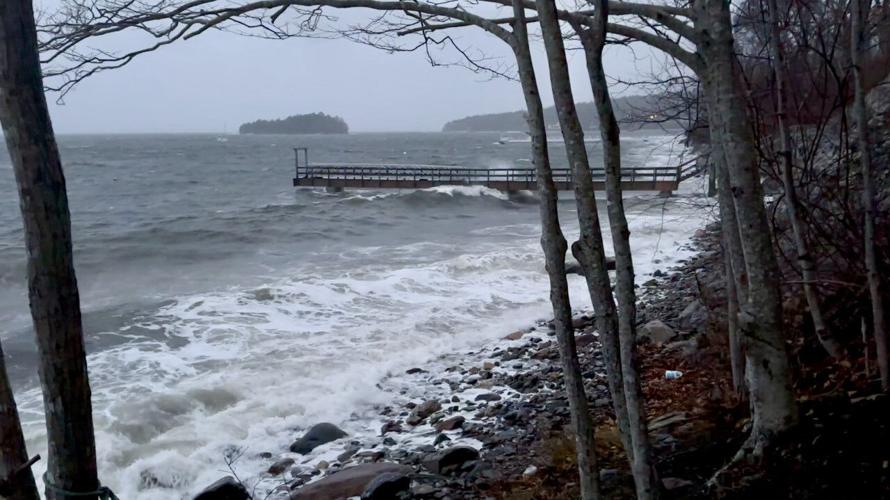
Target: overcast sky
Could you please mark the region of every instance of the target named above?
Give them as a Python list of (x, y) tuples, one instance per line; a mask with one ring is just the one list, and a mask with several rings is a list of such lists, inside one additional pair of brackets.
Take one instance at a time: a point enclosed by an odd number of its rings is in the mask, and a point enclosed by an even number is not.
[[(344, 117), (352, 131), (439, 131), (445, 122), (468, 115), (517, 110), (524, 106), (518, 82), (492, 78), (458, 67), (432, 67), (421, 53), (389, 53), (345, 40), (297, 39), (278, 41), (242, 37), (227, 33), (212, 32), (140, 57), (124, 68), (105, 72), (85, 81), (66, 97), (64, 105), (55, 104), (56, 94), (47, 95), (57, 133), (236, 132), (241, 122), (320, 111)], [(645, 50), (610, 47), (606, 53), (606, 69), (609, 76), (634, 77), (655, 64)], [(463, 44), (510, 61), (505, 43), (477, 29), (466, 28), (455, 34)], [(580, 101), (591, 100), (581, 53), (570, 54), (576, 98)], [(541, 44), (534, 41), (542, 95), (548, 105), (552, 102)]]

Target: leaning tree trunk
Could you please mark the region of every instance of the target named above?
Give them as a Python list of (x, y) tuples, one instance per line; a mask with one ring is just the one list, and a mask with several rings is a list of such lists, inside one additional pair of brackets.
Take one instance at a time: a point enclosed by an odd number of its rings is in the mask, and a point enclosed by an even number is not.
[[(19, 191), (27, 254), (30, 305), (39, 353), (39, 371), (42, 384), (46, 417), (48, 452), (46, 497), (50, 500), (68, 498), (49, 485), (73, 492), (95, 492), (98, 485), (91, 403), (77, 286), (73, 264), (69, 212), (64, 177), (44, 94), (37, 49), (33, 10), (30, 0), (4, 0), (0, 8), (0, 116)], [(96, 499), (95, 493), (77, 498)]]
[(604, 247), (589, 163), (584, 141), (584, 135), (578, 116), (570, 83), (564, 45), (554, 0), (535, 0), (546, 52), (554, 101), (572, 173), (580, 233), (579, 241), (572, 245), (572, 252), (582, 267), (596, 316), (607, 372), (607, 377), (617, 421), (624, 447), (631, 459), (633, 454), (623, 384), (616, 310), (607, 269)]
[(749, 453), (760, 455), (773, 438), (796, 424), (798, 419), (797, 404), (792, 392), (788, 357), (783, 330), (779, 270), (773, 248), (760, 180), (752, 134), (743, 95), (741, 91), (733, 47), (733, 39), (729, 5), (722, 0), (702, 0), (695, 22), (696, 31), (705, 42), (700, 49), (705, 60), (710, 103), (714, 103), (709, 110), (710, 128), (720, 130), (716, 135), (724, 152), (749, 282), (747, 302), (742, 304), (739, 325), (745, 337), (746, 357), (746, 373), (753, 417), (752, 433), (740, 456)]
[(540, 97), (531, 55), (522, 0), (512, 0), (515, 18), (513, 47), (528, 114), (528, 123), (540, 199), (540, 214), (542, 226), (541, 244), (545, 255), (545, 261), (550, 283), (550, 294), (554, 315), (554, 324), (562, 362), (565, 384), (574, 430), (582, 497), (586, 499), (597, 498), (599, 486), (595, 446), (595, 428), (590, 413), (581, 370), (576, 348), (565, 264), (567, 244), (560, 227), (558, 215), (558, 195), (550, 167), (543, 107)]
[(747, 302), (747, 276), (732, 196), (729, 184), (728, 172), (721, 147), (715, 147), (719, 154), (714, 156), (715, 168), (719, 179), (717, 189), (718, 195), (724, 256), (724, 265), (727, 294), (727, 328), (733, 386), (737, 396), (743, 398), (747, 396), (745, 381), (745, 359), (743, 338), (739, 330), (739, 319), (740, 305)]
[(876, 202), (874, 189), (873, 170), (869, 146), (868, 113), (865, 102), (865, 91), (863, 81), (862, 54), (866, 41), (866, 32), (867, 10), (863, 13), (866, 4), (861, 0), (851, 0), (851, 58), (854, 74), (854, 90), (853, 115), (858, 133), (858, 145), (863, 183), (862, 199), (864, 212), (864, 242), (865, 264), (872, 308), (872, 321), (882, 388), (885, 391), (890, 391), (890, 361), (888, 361), (888, 345), (886, 327), (886, 319), (881, 291), (882, 285), (875, 241)]
[(634, 272), (630, 241), (630, 232), (623, 203), (620, 139), (620, 130), (614, 113), (602, 60), (608, 14), (608, 0), (597, 1), (592, 27), (588, 30), (576, 22), (571, 23), (582, 41), (592, 90), (599, 120), (605, 170), (608, 214), (616, 265), (616, 293), (618, 305), (619, 342), (623, 386), (625, 393), (631, 444), (634, 453), (629, 454), (638, 500), (659, 498), (659, 485), (656, 470), (652, 462), (652, 456), (648, 433), (644, 401), (638, 370), (636, 343), (636, 296), (634, 286)]
[(27, 500), (39, 500), (39, 494), (30, 467), (26, 465), (29, 461), (17, 408), (7, 374), (4, 354), (0, 345), (0, 498), (5, 498)]
[(790, 221), (797, 254), (797, 258), (803, 280), (803, 289), (817, 338), (828, 354), (837, 359), (845, 357), (843, 346), (833, 336), (825, 324), (817, 288), (817, 278), (812, 254), (804, 233), (804, 224), (800, 216), (800, 205), (794, 183), (792, 141), (790, 129), (787, 122), (785, 96), (788, 82), (784, 56), (781, 45), (777, 4), (776, 0), (767, 0), (770, 29), (770, 37), (769, 42), (775, 81), (776, 116), (778, 128), (782, 175), (787, 214)]

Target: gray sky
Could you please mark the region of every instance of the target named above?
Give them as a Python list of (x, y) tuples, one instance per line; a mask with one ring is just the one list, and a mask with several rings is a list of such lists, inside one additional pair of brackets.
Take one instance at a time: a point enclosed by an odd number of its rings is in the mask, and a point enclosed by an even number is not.
[[(517, 110), (524, 106), (518, 82), (490, 78), (459, 67), (432, 67), (421, 53), (390, 53), (344, 40), (295, 39), (282, 41), (247, 38), (227, 33), (211, 32), (138, 58), (127, 67), (103, 73), (85, 81), (66, 97), (64, 106), (55, 104), (56, 94), (47, 95), (57, 133), (214, 132), (235, 132), (241, 123), (261, 118), (266, 119), (319, 111), (344, 117), (352, 131), (436, 131), (447, 121), (468, 115)], [(631, 79), (654, 64), (645, 48), (633, 53), (628, 48), (610, 47), (606, 53), (606, 73)], [(479, 30), (467, 27), (454, 34), (464, 43), (510, 62), (505, 43)], [(581, 53), (569, 54), (577, 100), (591, 100)], [(552, 103), (541, 43), (534, 41), (542, 95), (546, 104)]]

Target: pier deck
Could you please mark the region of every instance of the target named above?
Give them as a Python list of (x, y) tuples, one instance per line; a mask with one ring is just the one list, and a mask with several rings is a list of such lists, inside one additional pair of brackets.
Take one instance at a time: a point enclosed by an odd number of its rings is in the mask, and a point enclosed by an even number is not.
[[(481, 186), (504, 191), (537, 190), (535, 169), (473, 168), (453, 166), (397, 164), (309, 164), (304, 149), (297, 149), (296, 171), (293, 186), (300, 187), (401, 189), (420, 189), (446, 185), (469, 186)], [(626, 191), (651, 191), (670, 192), (676, 190), (684, 174), (682, 167), (652, 167), (625, 169), (622, 173), (622, 188)], [(573, 184), (571, 169), (558, 168), (553, 170), (553, 177), (558, 190), (573, 190)], [(603, 190), (605, 182), (605, 171), (601, 168), (592, 168), (594, 189)], [(305, 161), (302, 165), (299, 159), (302, 151)]]

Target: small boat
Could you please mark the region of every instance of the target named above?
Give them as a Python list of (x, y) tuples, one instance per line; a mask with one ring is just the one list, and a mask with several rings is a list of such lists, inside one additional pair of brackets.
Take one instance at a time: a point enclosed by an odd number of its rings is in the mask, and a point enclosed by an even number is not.
[(510, 143), (531, 143), (531, 138), (527, 132), (516, 132), (507, 132), (498, 139), (497, 144), (503, 145)]

